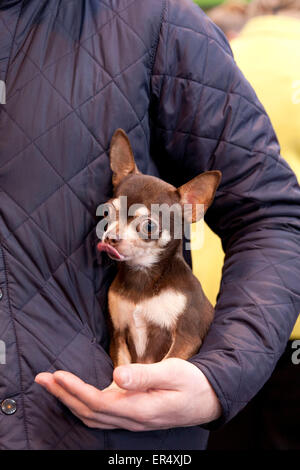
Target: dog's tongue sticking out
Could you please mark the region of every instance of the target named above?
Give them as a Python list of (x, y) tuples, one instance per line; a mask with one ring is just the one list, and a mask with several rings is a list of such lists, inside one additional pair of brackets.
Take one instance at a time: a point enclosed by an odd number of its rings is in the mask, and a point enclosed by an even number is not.
[(109, 244), (108, 243), (100, 242), (99, 242), (97, 246), (98, 251), (101, 252), (106, 252), (111, 258), (119, 260), (123, 260), (124, 258), (124, 256), (119, 253), (116, 249)]

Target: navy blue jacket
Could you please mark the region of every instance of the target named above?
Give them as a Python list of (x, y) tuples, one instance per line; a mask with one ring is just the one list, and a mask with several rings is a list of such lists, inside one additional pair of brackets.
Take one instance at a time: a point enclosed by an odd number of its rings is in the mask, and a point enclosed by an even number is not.
[(89, 429), (33, 380), (40, 371), (69, 370), (91, 384), (103, 389), (111, 383), (113, 367), (108, 355), (107, 290), (115, 273), (115, 264), (97, 259), (95, 245), (96, 207), (113, 195), (108, 154), (110, 140), (116, 128), (122, 128), (129, 134), (139, 168), (145, 173), (159, 176), (177, 186), (206, 170), (221, 169), (223, 178), (214, 203), (206, 217), (208, 224), (221, 237), (226, 256), (215, 320), (201, 350), (191, 361), (205, 373), (218, 395), (223, 411), (221, 419), (211, 427), (227, 422), (256, 394), (271, 374), (286, 344), (299, 311), (300, 261), (299, 214), (300, 191), (295, 176), (280, 155), (280, 149), (269, 120), (254, 92), (237, 67), (225, 37), (190, 0), (0, 0), (0, 79), (6, 83), (6, 104), (0, 104), (0, 284), (2, 295), (0, 303), (0, 340), (6, 343), (6, 364), (0, 364), (0, 400), (15, 399), (17, 411), (10, 415), (0, 410), (0, 449), (201, 449), (205, 447), (209, 430), (200, 426), (159, 431), (135, 433), (124, 430), (106, 431)]

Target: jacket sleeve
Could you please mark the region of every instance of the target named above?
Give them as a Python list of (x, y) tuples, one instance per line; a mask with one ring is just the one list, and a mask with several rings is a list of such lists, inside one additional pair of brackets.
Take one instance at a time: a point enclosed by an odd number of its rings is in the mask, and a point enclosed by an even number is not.
[(271, 374), (286, 345), (300, 309), (300, 227), (299, 216), (300, 190), (295, 176), (280, 154), (280, 148), (269, 119), (251, 87), (234, 62), (230, 48), (223, 34), (210, 21), (199, 8), (187, 0), (167, 0), (152, 73), (152, 89), (150, 113), (151, 123), (151, 154), (158, 166), (161, 176), (177, 187), (205, 170), (220, 169), (223, 177), (214, 202), (206, 215), (206, 222), (221, 237), (225, 255), (222, 280), (213, 323), (200, 351), (190, 361), (202, 370), (212, 385), (224, 410), (221, 419), (207, 427), (213, 428), (225, 423), (243, 408), (265, 383)]

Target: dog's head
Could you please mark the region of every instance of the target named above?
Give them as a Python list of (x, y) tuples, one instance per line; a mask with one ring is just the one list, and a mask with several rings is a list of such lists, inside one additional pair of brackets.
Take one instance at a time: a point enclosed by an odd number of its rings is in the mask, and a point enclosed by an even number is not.
[(211, 171), (203, 173), (182, 186), (177, 188), (158, 178), (140, 173), (137, 167), (128, 137), (123, 130), (118, 129), (112, 139), (110, 153), (110, 161), (113, 174), (114, 197), (103, 206), (103, 214), (106, 218), (102, 221), (103, 233), (98, 247), (98, 251), (106, 251), (111, 258), (126, 262), (132, 266), (146, 268), (158, 262), (165, 256), (175, 250), (183, 237), (185, 224), (190, 224), (201, 219), (212, 202), (217, 188), (221, 179), (221, 173), (217, 171)]

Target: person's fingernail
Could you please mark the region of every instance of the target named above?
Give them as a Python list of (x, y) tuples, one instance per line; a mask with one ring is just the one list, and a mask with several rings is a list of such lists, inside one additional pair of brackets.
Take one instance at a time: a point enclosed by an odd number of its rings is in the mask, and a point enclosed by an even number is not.
[(126, 387), (126, 386), (130, 385), (132, 379), (132, 375), (130, 371), (128, 369), (124, 369), (119, 372), (119, 377), (121, 381), (122, 385)]
[(44, 384), (45, 382), (43, 375), (39, 374), (35, 377), (35, 382), (40, 384)]
[(41, 386), (47, 389), (48, 391), (49, 385), (49, 379), (48, 375), (51, 375), (46, 373), (39, 373), (35, 378), (35, 382)]

